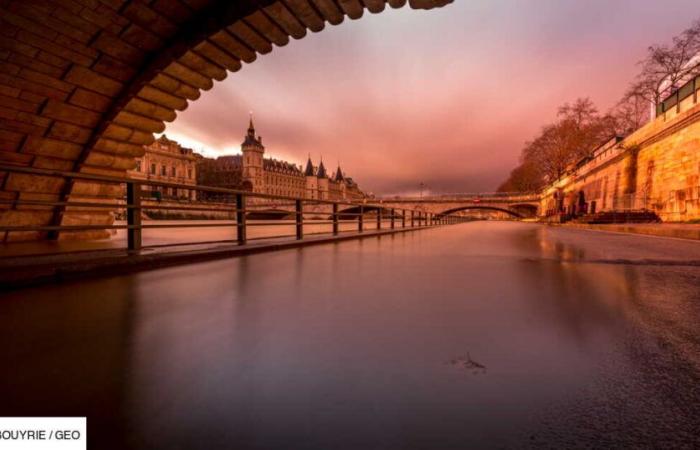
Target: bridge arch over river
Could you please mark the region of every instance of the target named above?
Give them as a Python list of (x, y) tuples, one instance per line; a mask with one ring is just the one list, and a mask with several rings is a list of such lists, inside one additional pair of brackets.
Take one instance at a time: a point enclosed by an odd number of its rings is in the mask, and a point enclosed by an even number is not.
[[(143, 154), (143, 145), (152, 143), (159, 132), (204, 91), (256, 58), (307, 34), (323, 30), (327, 23), (337, 25), (347, 17), (358, 20), (366, 10), (372, 13), (405, 6), (407, 0), (157, 0), (152, 1), (118, 0), (110, 2), (43, 2), (30, 0), (4, 3), (0, 9), (2, 72), (1, 79), (0, 164), (123, 177), (135, 164), (134, 158)], [(20, 199), (49, 201), (88, 200), (108, 195), (120, 187), (84, 180), (66, 180), (33, 174), (0, 172), (0, 194), (5, 203), (0, 213), (0, 225), (13, 226), (76, 225), (103, 225), (112, 223), (114, 216), (99, 209), (49, 208), (29, 210), (18, 208), (12, 203)], [(408, 0), (413, 9), (429, 9), (446, 5), (453, 0)], [(6, 233), (1, 239), (10, 239), (12, 233)]]
[(480, 193), (478, 194), (458, 194), (443, 196), (412, 198), (405, 198), (397, 197), (390, 199), (381, 200), (381, 204), (387, 208), (408, 208), (428, 212), (438, 217), (461, 211), (477, 210), (502, 212), (516, 218), (529, 218), (536, 217), (539, 211), (540, 203), (540, 194), (536, 193)]

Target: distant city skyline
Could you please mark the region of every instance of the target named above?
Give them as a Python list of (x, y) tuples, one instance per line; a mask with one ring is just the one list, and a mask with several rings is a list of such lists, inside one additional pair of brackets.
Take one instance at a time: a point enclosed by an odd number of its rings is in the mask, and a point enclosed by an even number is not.
[(168, 136), (210, 156), (237, 153), (251, 109), (270, 156), (291, 161), (305, 161), (307, 154), (322, 155), (330, 164), (340, 161), (346, 171), (363, 175), (359, 181), (370, 191), (383, 194), (418, 192), (421, 181), (433, 192), (494, 190), (516, 164), (523, 143), (534, 136), (542, 125), (554, 118), (558, 105), (588, 95), (603, 112), (617, 101), (638, 70), (637, 64), (651, 44), (667, 42), (700, 16), (700, 5), (690, 0), (597, 1), (553, 0), (535, 1), (500, 0), (491, 2), (459, 2), (435, 11), (390, 10), (333, 27), (278, 48), (206, 92), (165, 129)]

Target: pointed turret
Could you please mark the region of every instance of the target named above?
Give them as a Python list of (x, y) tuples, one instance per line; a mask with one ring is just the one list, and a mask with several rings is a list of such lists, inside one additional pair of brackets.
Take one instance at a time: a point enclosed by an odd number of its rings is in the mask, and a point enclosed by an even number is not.
[(265, 149), (259, 136), (256, 136), (256, 131), (253, 122), (252, 114), (251, 113), (248, 129), (243, 142), (241, 145), (241, 150), (243, 155), (242, 162), (243, 180), (250, 182), (254, 192), (265, 192), (264, 173), (264, 151)]
[(327, 178), (327, 173), (322, 160), (321, 160), (320, 164), (318, 168), (317, 177), (320, 178)]
[(262, 148), (262, 140), (260, 136), (256, 136), (256, 132), (253, 121), (252, 112), (249, 121), (249, 127), (243, 143), (242, 142), (242, 147), (245, 146), (255, 147)]
[(336, 170), (334, 181), (339, 182), (340, 182), (344, 181), (344, 177), (340, 165), (338, 165), (337, 172)]
[(314, 169), (313, 164), (309, 155), (304, 173), (306, 177), (307, 176), (314, 176)]

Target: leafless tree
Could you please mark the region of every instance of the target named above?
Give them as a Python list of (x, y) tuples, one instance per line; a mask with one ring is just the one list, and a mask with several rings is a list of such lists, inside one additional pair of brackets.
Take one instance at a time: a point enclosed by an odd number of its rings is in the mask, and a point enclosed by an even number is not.
[(592, 101), (587, 98), (581, 98), (570, 104), (566, 104), (559, 108), (558, 121), (544, 127), (539, 135), (533, 141), (526, 143), (521, 156), (521, 164), (512, 172), (507, 180), (501, 185), (500, 190), (528, 190), (540, 188), (546, 181), (556, 179), (562, 176), (570, 166), (588, 155), (595, 147), (615, 135), (615, 123), (614, 118), (608, 115), (601, 117)]
[(626, 96), (614, 107), (610, 113), (614, 121), (614, 128), (617, 135), (626, 136), (637, 130), (650, 121), (650, 102), (639, 96)]
[(511, 172), (508, 178), (499, 186), (498, 191), (501, 192), (531, 192), (536, 191), (543, 187), (544, 183), (544, 180), (541, 173), (535, 165), (530, 161), (524, 161), (514, 169)]
[(646, 58), (640, 63), (642, 69), (626, 93), (625, 98), (634, 98), (643, 99), (654, 105), (658, 105), (671, 94), (692, 78), (700, 73), (700, 20), (677, 36), (673, 38), (670, 45), (653, 45), (649, 47)]

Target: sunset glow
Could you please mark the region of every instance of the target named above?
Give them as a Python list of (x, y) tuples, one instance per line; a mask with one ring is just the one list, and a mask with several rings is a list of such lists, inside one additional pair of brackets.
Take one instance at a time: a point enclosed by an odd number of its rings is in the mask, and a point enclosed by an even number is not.
[(417, 191), (420, 180), (435, 192), (494, 190), (516, 164), (523, 143), (534, 136), (543, 124), (553, 119), (559, 104), (589, 95), (602, 111), (616, 104), (636, 72), (648, 45), (666, 42), (680, 29), (687, 27), (700, 12), (700, 4), (693, 0), (627, 0), (469, 1), (459, 0), (446, 8), (416, 13), (408, 9), (390, 10), (333, 26), (277, 49), (216, 85), (169, 124), (165, 134), (212, 156), (237, 152), (245, 129), (249, 111), (253, 110), (269, 155), (298, 163), (304, 162), (309, 152), (317, 161), (321, 155), (334, 166), (338, 160), (348, 172), (354, 174), (368, 190), (385, 194)]

